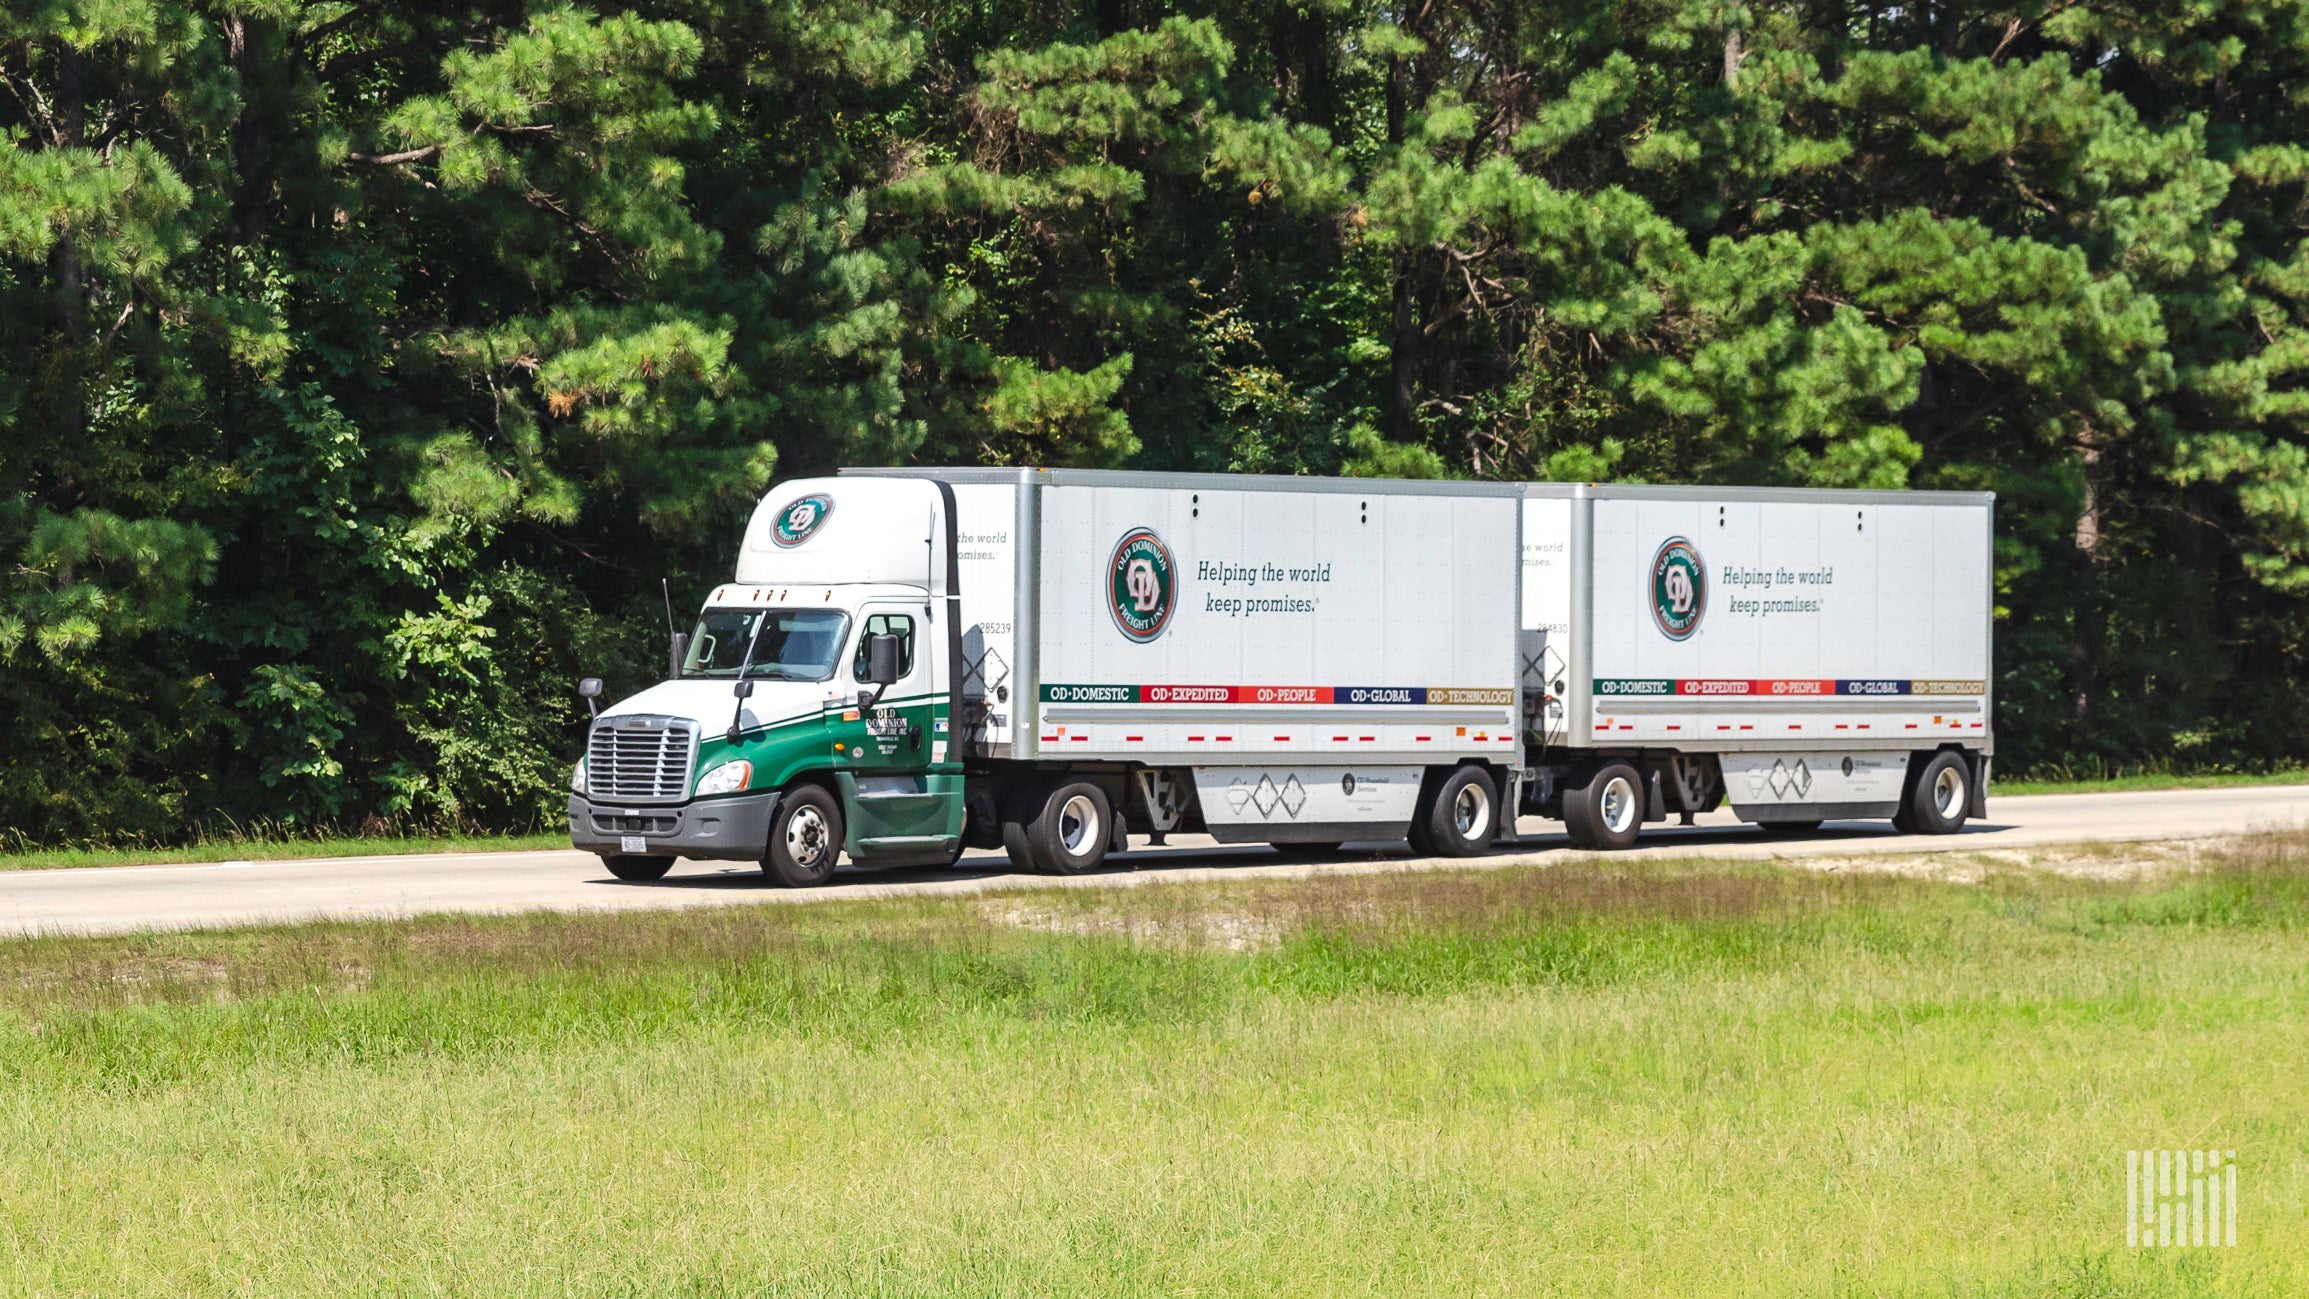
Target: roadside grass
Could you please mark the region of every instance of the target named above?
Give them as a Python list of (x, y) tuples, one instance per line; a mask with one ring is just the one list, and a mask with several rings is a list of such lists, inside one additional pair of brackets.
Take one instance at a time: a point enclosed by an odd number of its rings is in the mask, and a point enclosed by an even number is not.
[(85, 867), (442, 853), (566, 849), (571, 845), (566, 830), (528, 834), (472, 834), (296, 835), (277, 831), (204, 838), (191, 844), (162, 847), (123, 846), (35, 848), (0, 853), (0, 871)]
[(2125, 792), (2153, 790), (2292, 785), (2309, 783), (2309, 768), (2283, 767), (2266, 770), (2201, 772), (2127, 769), (2104, 772), (2072, 772), (2056, 770), (2033, 773), (2030, 778), (2011, 780), (1996, 777), (1991, 784), (1990, 797)]
[[(2255, 1295), (2309, 1292), (2309, 1138), (2298, 1105), (2309, 1056), (2309, 835), (2246, 839), (2172, 876), (2110, 883), (1997, 870), (1975, 885), (1731, 863), (1567, 865), (592, 916), (541, 915), (0, 943), (0, 1287), (11, 1293), (622, 1295), (886, 1294)], [(2238, 1250), (2124, 1250), (2124, 1151), (2217, 1144), (2240, 1153)]]

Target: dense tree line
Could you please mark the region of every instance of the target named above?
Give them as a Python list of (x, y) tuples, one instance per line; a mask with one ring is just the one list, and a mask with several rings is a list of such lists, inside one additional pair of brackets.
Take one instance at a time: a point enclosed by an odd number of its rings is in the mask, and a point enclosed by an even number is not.
[(586, 669), (631, 687), (658, 662), (665, 578), (679, 609), (726, 569), (741, 517), (771, 479), (856, 463), (1038, 463), (1246, 471), (1984, 488), (2000, 492), (1998, 649), (2005, 767), (2103, 762), (2257, 763), (2305, 754), (2308, 577), (2309, 5), (2300, 0), (1868, 4), (1853, 0), (1249, 0), (1208, 6), (1139, 0), (685, 0), (593, 7), (484, 0), (43, 0), (0, 15), (0, 727), (0, 822), (29, 840), (174, 835), (255, 817), (525, 824), (551, 810), (580, 737), (569, 682)]

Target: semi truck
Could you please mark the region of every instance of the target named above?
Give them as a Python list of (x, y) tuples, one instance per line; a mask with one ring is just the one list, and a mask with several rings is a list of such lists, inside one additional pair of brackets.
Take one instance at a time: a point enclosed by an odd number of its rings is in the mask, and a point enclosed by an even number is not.
[(746, 528), (732, 579), (713, 588), (691, 632), (673, 635), (668, 680), (594, 714), (569, 799), (571, 838), (622, 879), (658, 879), (680, 858), (755, 861), (778, 884), (823, 884), (843, 855), (862, 867), (952, 864), (967, 847), (1002, 848), (1018, 869), (1061, 875), (1093, 870), (1130, 838), (1192, 833), (1317, 857), (1352, 843), (1406, 840), (1423, 855), (1478, 855), (1525, 813), (1559, 819), (1582, 847), (1627, 847), (1647, 826), (1729, 805), (1739, 818), (1788, 834), (1834, 819), (1885, 816), (1909, 832), (1948, 833), (1982, 812), (1990, 763), (1988, 494), (1345, 480), (1046, 469), (884, 469), (787, 482), (765, 496)]

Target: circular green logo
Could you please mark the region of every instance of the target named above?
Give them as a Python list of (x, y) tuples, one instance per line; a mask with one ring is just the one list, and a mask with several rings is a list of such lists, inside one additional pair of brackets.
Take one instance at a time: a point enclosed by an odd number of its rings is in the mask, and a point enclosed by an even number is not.
[(1177, 585), (1175, 565), (1168, 547), (1153, 530), (1139, 527), (1125, 534), (1115, 547), (1108, 568), (1108, 598), (1111, 613), (1119, 630), (1129, 639), (1142, 643), (1152, 641), (1162, 633), (1174, 608)]
[(833, 502), (829, 495), (814, 493), (796, 499), (781, 511), (773, 524), (772, 539), (779, 546), (789, 548), (800, 545), (819, 529), (833, 510)]
[(1695, 631), (1705, 611), (1707, 594), (1706, 569), (1695, 547), (1689, 540), (1679, 536), (1670, 538), (1660, 547), (1651, 566), (1650, 584), (1652, 610), (1655, 622), (1662, 634), (1674, 641), (1686, 640)]

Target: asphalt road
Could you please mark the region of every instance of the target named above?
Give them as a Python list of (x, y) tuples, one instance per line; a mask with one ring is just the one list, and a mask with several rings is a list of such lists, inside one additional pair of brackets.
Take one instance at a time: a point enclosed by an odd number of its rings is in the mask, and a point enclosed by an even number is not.
[[(1110, 859), (1107, 871), (1067, 881), (1011, 874), (1002, 854), (972, 852), (956, 868), (862, 872), (845, 867), (831, 887), (799, 891), (776, 889), (752, 865), (684, 862), (661, 883), (616, 882), (588, 853), (552, 851), (337, 858), (0, 872), (0, 934), (82, 934), (211, 927), (298, 920), (387, 918), (439, 912), (604, 911), (979, 891), (1014, 885), (1088, 885), (1556, 862), (1588, 855), (1570, 850), (1556, 823), (1526, 818), (1521, 840), (1476, 860), (1413, 859), (1401, 844), (1352, 849), (1331, 863), (1285, 863), (1264, 847), (1219, 846), (1200, 836), (1179, 836), (1165, 849), (1141, 848)], [(2191, 839), (2309, 826), (2309, 785), (1990, 799), (1990, 816), (1956, 837), (1902, 837), (1882, 822), (1833, 823), (1805, 840), (1772, 840), (1721, 811), (1688, 828), (1653, 828), (1626, 858), (1754, 858), (2013, 849), (2064, 843)]]

